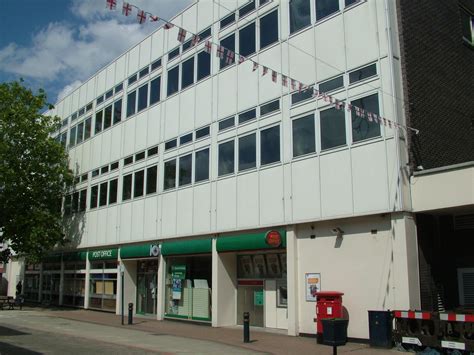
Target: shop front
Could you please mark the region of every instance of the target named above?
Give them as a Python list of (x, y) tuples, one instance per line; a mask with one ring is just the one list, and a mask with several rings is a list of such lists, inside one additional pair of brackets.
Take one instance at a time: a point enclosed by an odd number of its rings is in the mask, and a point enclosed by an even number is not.
[(48, 304), (59, 305), (60, 293), (61, 267), (61, 253), (56, 255), (52, 255), (46, 258), (44, 263), (42, 265), (41, 292), (41, 303)]
[(204, 239), (177, 241), (163, 242), (161, 250), (166, 265), (165, 286), (165, 318), (175, 318), (207, 322), (212, 320), (211, 304), (212, 294), (212, 239)]
[(35, 264), (27, 263), (25, 267), (25, 274), (23, 286), (23, 293), (26, 301), (33, 302), (39, 302), (40, 282), (40, 278), (41, 268), (40, 264)]
[(84, 307), (86, 278), (86, 268), (87, 252), (75, 252), (73, 253), (67, 253), (63, 254), (64, 271), (63, 276), (63, 295), (62, 304), (66, 306), (79, 307)]
[(89, 308), (115, 312), (116, 311), (117, 289), (117, 261), (118, 251), (115, 247), (110, 249), (106, 249), (89, 251), (90, 270), (89, 275), (90, 288), (89, 289)]

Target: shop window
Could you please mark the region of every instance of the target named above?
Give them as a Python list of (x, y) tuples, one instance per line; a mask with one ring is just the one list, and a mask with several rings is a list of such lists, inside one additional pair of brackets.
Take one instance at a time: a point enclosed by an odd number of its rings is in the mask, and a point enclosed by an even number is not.
[(106, 107), (104, 111), (104, 124), (103, 128), (104, 130), (110, 127), (111, 126), (112, 118), (112, 105), (110, 105)]
[(141, 78), (149, 74), (149, 68), (148, 66), (146, 67), (141, 70), (140, 70), (139, 74), (139, 78)]
[(175, 188), (176, 184), (176, 159), (174, 159), (164, 163), (164, 190), (172, 189)]
[[(360, 99), (351, 101), (353, 108), (351, 113), (352, 123), (352, 141), (356, 142), (380, 136), (381, 132), (380, 128), (380, 124), (374, 121), (371, 122), (367, 119), (366, 112), (369, 112), (378, 115), (379, 113), (378, 94), (374, 94)], [(365, 112), (359, 111), (359, 115), (362, 115), (362, 117), (358, 116), (356, 109), (356, 106), (359, 110), (363, 110)]]
[(200, 129), (196, 130), (196, 140), (210, 135), (210, 127), (208, 126)]
[(235, 22), (235, 13), (231, 13), (231, 14), (223, 18), (220, 22), (220, 27), (221, 29)]
[(276, 10), (260, 18), (260, 50), (278, 41), (278, 34), (279, 30), (278, 25), (278, 10)]
[(273, 101), (260, 106), (260, 116), (263, 116), (271, 113), (277, 111), (279, 111), (280, 107), (280, 103), (279, 99)]
[(179, 158), (179, 186), (182, 186), (187, 185), (191, 183), (192, 175), (192, 154), (188, 154)]
[(123, 83), (119, 83), (121, 84), (116, 85), (114, 89), (114, 94), (116, 94), (122, 91), (123, 89)]
[(314, 115), (313, 114), (297, 119), (293, 120), (292, 124), (293, 142), (293, 157), (297, 157), (306, 154), (313, 153), (316, 151), (315, 140), (315, 128)]
[(171, 140), (166, 142), (165, 145), (165, 151), (173, 148), (177, 147), (177, 139), (173, 139)]
[(161, 77), (157, 77), (150, 82), (150, 105), (154, 104), (160, 101), (160, 93), (161, 81)]
[(70, 135), (69, 147), (73, 147), (76, 143), (76, 126), (75, 126), (71, 128), (69, 137)]
[(239, 124), (242, 124), (248, 121), (252, 120), (256, 118), (256, 109), (254, 108), (252, 109), (247, 111), (239, 114), (238, 116), (238, 120)]
[(235, 117), (232, 117), (219, 121), (218, 126), (219, 131), (221, 131), (228, 128), (234, 127), (235, 123)]
[(255, 21), (249, 25), (239, 30), (239, 54), (244, 56), (248, 56), (256, 52), (256, 44)]
[(321, 83), (319, 85), (319, 91), (325, 93), (341, 88), (344, 86), (344, 82), (342, 74), (341, 76), (337, 77)]
[(180, 52), (180, 47), (178, 47), (173, 50), (169, 52), (168, 57), (168, 61), (169, 61), (175, 58), (175, 57), (179, 56)]
[(114, 104), (113, 121), (113, 123), (114, 125), (120, 122), (121, 121), (122, 113), (122, 99), (118, 99)]
[(85, 121), (84, 128), (84, 140), (85, 140), (89, 139), (91, 135), (92, 117), (88, 117)]
[(234, 144), (234, 140), (227, 142), (219, 144), (218, 151), (218, 175), (221, 176), (234, 173), (234, 163), (235, 159), (234, 148), (235, 150)]
[(128, 92), (127, 101), (127, 117), (129, 117), (135, 114), (136, 110), (136, 90), (129, 93)]
[(175, 93), (179, 90), (179, 66), (176, 66), (168, 71), (167, 96), (170, 96)]
[(317, 21), (339, 11), (339, 0), (317, 0), (316, 3), (316, 19)]
[(210, 75), (211, 59), (210, 54), (204, 51), (203, 51), (198, 54), (197, 59), (197, 81), (198, 81)]
[(182, 75), (181, 82), (181, 89), (184, 89), (194, 83), (194, 57), (192, 57), (185, 61), (181, 64), (182, 68), (181, 71)]
[(186, 144), (190, 142), (192, 142), (193, 137), (193, 133), (189, 133), (189, 134), (184, 135), (179, 138), (180, 144), (180, 146)]
[(147, 153), (147, 157), (150, 157), (158, 154), (158, 146), (154, 146), (156, 147), (153, 147), (149, 149), (148, 149)]
[(233, 52), (235, 52), (235, 34), (233, 34), (221, 40), (220, 45), (225, 48), (224, 54), (222, 58), (220, 60), (220, 69), (222, 69), (234, 63), (235, 61), (235, 57), (230, 61), (231, 62), (227, 61), (227, 54), (229, 50)]
[(153, 71), (161, 67), (162, 65), (162, 59), (160, 58), (158, 59), (153, 62), (152, 61), (151, 67), (151, 71)]
[(82, 122), (77, 125), (77, 134), (76, 143), (79, 144), (83, 141), (84, 135), (84, 123)]
[(269, 164), (280, 161), (280, 126), (276, 126), (260, 131), (260, 146), (261, 166)]
[(134, 177), (134, 195), (133, 197), (135, 198), (143, 196), (144, 192), (144, 170), (140, 170), (140, 171), (135, 172)]
[(256, 134), (255, 133), (242, 137), (240, 137), (238, 141), (239, 147), (239, 171), (250, 169), (256, 167)]
[(255, 10), (256, 7), (255, 0), (250, 0), (250, 2), (246, 5), (240, 8), (239, 11), (239, 18), (241, 18), (254, 10)]
[(107, 203), (107, 196), (108, 182), (105, 182), (100, 184), (99, 195), (99, 206), (105, 206)]
[(195, 176), (194, 178), (195, 182), (203, 181), (209, 179), (209, 148), (206, 148), (206, 149), (199, 151), (195, 153)]
[(132, 191), (132, 174), (128, 174), (123, 177), (122, 196), (122, 201), (125, 201), (131, 199)]
[[(116, 306), (117, 280), (117, 272), (107, 272), (112, 268), (108, 268), (109, 264), (102, 262), (95, 262), (91, 263), (90, 284), (89, 307), (92, 308), (115, 312)], [(112, 264), (116, 264), (115, 260)], [(116, 271), (116, 266), (114, 268)]]
[(320, 112), (321, 140), (321, 149), (323, 150), (341, 146), (346, 144), (345, 114), (344, 110), (339, 110), (332, 108)]
[(148, 84), (145, 84), (138, 89), (138, 107), (137, 112), (139, 112), (146, 108), (148, 103)]
[(238, 278), (245, 279), (286, 278), (286, 253), (270, 253), (268, 254), (240, 255), (237, 256), (237, 270)]
[(147, 168), (146, 185), (146, 194), (151, 194), (156, 192), (157, 190), (157, 166), (154, 166)]
[(376, 63), (371, 65), (367, 66), (351, 72), (349, 74), (349, 83), (351, 84), (377, 75)]
[(118, 180), (119, 179), (114, 179), (110, 181), (109, 186), (109, 199), (108, 203), (111, 204), (113, 204), (117, 202), (118, 181)]
[(97, 111), (95, 117), (95, 134), (100, 133), (102, 129), (103, 117), (103, 111)]
[(310, 0), (290, 0), (289, 7), (290, 5), (290, 33), (293, 33), (311, 24), (311, 20), (310, 5)]

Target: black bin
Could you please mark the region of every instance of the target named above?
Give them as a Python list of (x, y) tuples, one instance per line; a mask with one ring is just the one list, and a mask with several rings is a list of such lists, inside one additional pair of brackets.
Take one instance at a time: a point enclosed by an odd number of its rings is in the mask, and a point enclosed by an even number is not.
[(388, 348), (386, 349), (392, 348), (392, 311), (380, 311), (368, 310), (369, 324), (369, 342), (371, 347)]
[(336, 346), (345, 345), (347, 341), (347, 333), (348, 319), (322, 319), (323, 329), (323, 344), (327, 345)]

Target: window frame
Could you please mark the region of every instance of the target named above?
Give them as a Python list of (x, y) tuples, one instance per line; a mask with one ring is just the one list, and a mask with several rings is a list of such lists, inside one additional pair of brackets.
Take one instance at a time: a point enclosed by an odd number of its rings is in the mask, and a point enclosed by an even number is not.
[[(217, 147), (217, 172), (218, 178), (220, 178), (230, 176), (235, 174), (236, 170), (236, 159), (235, 157), (236, 153), (235, 144), (236, 146), (235, 139), (236, 138), (230, 138), (232, 139), (225, 140), (218, 142)], [(221, 163), (220, 158), (221, 160), (221, 154), (220, 149), (221, 145), (228, 144), (228, 143), (232, 143), (233, 147), (233, 154), (232, 171), (230, 172), (221, 173), (220, 170)]]

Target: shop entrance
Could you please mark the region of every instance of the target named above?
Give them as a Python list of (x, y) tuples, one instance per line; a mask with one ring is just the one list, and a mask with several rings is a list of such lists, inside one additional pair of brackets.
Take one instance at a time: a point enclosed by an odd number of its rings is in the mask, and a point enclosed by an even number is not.
[(152, 315), (156, 314), (157, 301), (156, 303), (157, 295), (157, 278), (158, 260), (150, 260), (148, 261), (137, 261), (137, 314), (148, 314)]
[(249, 312), (250, 316), (250, 326), (264, 327), (264, 298), (263, 281), (240, 281), (239, 284), (237, 294), (237, 325), (243, 325), (243, 312)]

